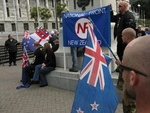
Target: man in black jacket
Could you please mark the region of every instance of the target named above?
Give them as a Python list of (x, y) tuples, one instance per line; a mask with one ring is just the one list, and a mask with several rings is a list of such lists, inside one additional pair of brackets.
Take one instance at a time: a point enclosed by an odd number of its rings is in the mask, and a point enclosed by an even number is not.
[[(25, 70), (29, 80), (27, 81), (30, 82), (31, 82), (31, 78), (33, 77), (33, 71), (35, 70), (35, 66), (39, 64), (42, 64), (45, 58), (45, 53), (43, 49), (39, 44), (39, 42), (35, 42), (34, 45), (34, 46), (36, 49), (34, 53), (34, 57), (33, 61), (30, 65), (25, 67)], [(32, 83), (38, 83), (39, 78), (33, 78), (34, 82), (33, 80)]]
[(12, 61), (13, 63), (16, 67), (16, 63), (17, 49), (17, 45), (21, 44), (17, 41), (17, 40), (13, 38), (11, 34), (10, 35), (9, 33), (8, 38), (5, 42), (5, 46), (9, 53), (9, 66), (13, 65), (12, 64)]
[(123, 30), (126, 28), (130, 27), (134, 29), (136, 28), (135, 16), (134, 18), (133, 14), (128, 10), (129, 5), (128, 7), (129, 4), (125, 1), (121, 1), (119, 4), (119, 14), (118, 14), (114, 16), (113, 17), (113, 12), (111, 12), (111, 21), (117, 23), (115, 24), (114, 33), (114, 38), (118, 37), (117, 38), (117, 54), (119, 58), (120, 61), (122, 61), (122, 58), (125, 46), (127, 45), (123, 43), (122, 39), (122, 35), (121, 35)]

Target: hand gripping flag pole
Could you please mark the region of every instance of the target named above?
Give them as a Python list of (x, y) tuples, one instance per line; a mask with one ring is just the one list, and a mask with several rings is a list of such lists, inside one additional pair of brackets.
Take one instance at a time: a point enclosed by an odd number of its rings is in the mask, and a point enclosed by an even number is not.
[(117, 60), (117, 58), (113, 52), (104, 38), (99, 30), (94, 23), (90, 17), (88, 17), (90, 21), (94, 26), (100, 35), (102, 39), (105, 43), (107, 46), (107, 47), (110, 51), (115, 59)]

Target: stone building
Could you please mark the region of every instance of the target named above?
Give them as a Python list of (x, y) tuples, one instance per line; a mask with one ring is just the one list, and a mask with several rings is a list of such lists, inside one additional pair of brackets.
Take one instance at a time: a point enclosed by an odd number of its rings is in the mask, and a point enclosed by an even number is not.
[[(66, 3), (69, 11), (71, 12), (75, 12), (84, 11), (108, 5), (111, 3), (114, 11), (117, 11), (117, 7), (116, 9), (117, 4), (116, 0), (1, 0), (0, 5), (0, 33), (2, 34), (10, 32), (14, 33), (17, 31), (18, 33), (22, 33), (24, 30), (28, 30), (34, 33), (37, 22), (36, 24), (33, 18), (32, 20), (30, 17), (30, 8), (38, 6), (41, 7), (45, 7), (50, 9), (52, 16), (48, 21), (49, 22), (44, 22), (43, 20), (39, 19), (38, 21), (39, 25), (44, 27), (50, 30), (52, 29), (56, 29), (56, 25), (55, 8), (55, 1), (61, 1), (62, 3)], [(84, 2), (89, 1), (89, 2), (85, 8), (83, 11), (82, 5), (78, 4), (81, 2)], [(61, 27), (61, 24), (58, 20), (58, 27)]]

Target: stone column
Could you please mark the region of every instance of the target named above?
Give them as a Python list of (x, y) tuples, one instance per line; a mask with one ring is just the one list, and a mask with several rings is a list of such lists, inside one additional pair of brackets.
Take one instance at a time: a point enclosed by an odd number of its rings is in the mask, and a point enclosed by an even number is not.
[(3, 17), (4, 21), (5, 21), (7, 17), (6, 4), (5, 0), (1, 1), (3, 2)]

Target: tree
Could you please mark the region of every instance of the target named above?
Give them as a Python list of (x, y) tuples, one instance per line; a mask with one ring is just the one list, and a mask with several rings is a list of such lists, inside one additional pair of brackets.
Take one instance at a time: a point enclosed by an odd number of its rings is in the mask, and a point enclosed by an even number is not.
[(47, 21), (50, 17), (51, 19), (51, 14), (49, 9), (47, 8), (42, 8), (41, 7), (40, 12), (39, 14), (42, 20)]
[[(51, 14), (49, 9), (48, 8), (44, 8), (38, 7), (39, 15), (39, 16), (42, 20), (47, 21), (50, 17), (51, 19)], [(30, 9), (30, 13), (31, 19), (34, 19), (37, 23), (38, 20), (37, 7), (33, 7)]]
[(62, 13), (65, 12), (69, 12), (67, 8), (66, 9), (67, 4), (65, 3), (58, 2), (56, 6), (56, 10), (57, 16), (61, 21), (62, 15)]
[[(149, 8), (150, 4), (150, 0), (139, 0), (137, 1), (133, 3), (132, 2), (131, 9), (133, 10), (137, 9), (140, 11), (138, 12), (144, 11), (145, 13), (145, 17), (146, 19), (150, 19), (150, 13)], [(138, 4), (140, 4), (140, 7), (138, 7)], [(140, 15), (141, 15), (141, 14), (140, 13)]]

